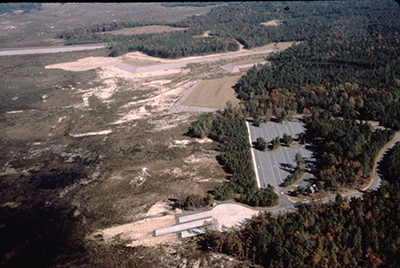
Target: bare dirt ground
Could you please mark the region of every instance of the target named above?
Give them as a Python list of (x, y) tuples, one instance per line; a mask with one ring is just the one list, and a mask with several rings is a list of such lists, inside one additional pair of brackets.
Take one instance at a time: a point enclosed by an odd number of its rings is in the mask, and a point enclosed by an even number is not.
[[(120, 58), (106, 58), (107, 49), (87, 52), (73, 52), (50, 55), (5, 56), (0, 79), (5, 86), (1, 96), (5, 101), (1, 109), (1, 149), (5, 152), (0, 159), (2, 179), (12, 180), (22, 176), (28, 181), (34, 179), (39, 187), (55, 188), (53, 192), (60, 201), (70, 204), (75, 219), (79, 222), (77, 231), (89, 234), (87, 243), (96, 242), (103, 232), (104, 245), (124, 244), (128, 239), (132, 246), (152, 246), (161, 244), (174, 245), (180, 242), (175, 235), (153, 240), (150, 232), (172, 223), (166, 215), (172, 215), (177, 212), (168, 207), (159, 213), (156, 208), (170, 196), (175, 197), (189, 193), (201, 194), (224, 181), (227, 175), (215, 158), (218, 149), (214, 141), (193, 139), (185, 136), (191, 122), (195, 120), (196, 114), (184, 112), (169, 113), (170, 109), (195, 82), (218, 79), (237, 79), (238, 75), (230, 76), (219, 67), (223, 64), (244, 59), (239, 56), (236, 58), (192, 63), (183, 68), (133, 74), (114, 67), (115, 63), (122, 60), (164, 62), (168, 60), (154, 58), (138, 53), (132, 53)], [(19, 188), (8, 188), (3, 207), (23, 209), (26, 203)], [(67, 178), (82, 178), (53, 185), (59, 172), (67, 174)], [(67, 170), (79, 170), (79, 176), (68, 175)], [(266, 55), (246, 56), (258, 58)]]
[[(0, 158), (2, 186), (8, 181), (20, 180), (19, 186), (10, 184), (0, 200), (2, 208), (22, 210), (33, 202), (26, 200), (32, 196), (20, 191), (29, 185), (29, 180), (35, 180), (37, 187), (30, 192), (42, 192), (43, 187), (50, 188), (55, 198), (48, 200), (51, 204), (63, 202), (72, 209), (72, 219), (77, 225), (75, 233), (97, 234), (110, 228), (128, 231), (120, 233), (119, 237), (131, 239), (132, 246), (143, 245), (149, 246), (162, 243), (172, 246), (181, 243), (176, 236), (154, 241), (144, 226), (154, 228), (148, 223), (160, 224), (164, 221), (151, 220), (175, 213), (172, 209), (159, 213), (153, 207), (168, 198), (191, 193), (201, 194), (224, 181), (226, 174), (215, 158), (218, 153), (216, 145), (213, 141), (192, 139), (184, 135), (197, 114), (182, 112), (169, 114), (169, 110), (180, 97), (197, 81), (226, 76), (218, 66), (226, 61), (209, 62), (192, 64), (185, 68), (134, 74), (112, 67), (116, 59), (107, 58), (107, 49), (87, 52), (75, 52), (43, 55), (5, 56), (2, 61), (0, 82), (5, 86), (0, 94), (3, 99), (0, 118), (1, 149), (4, 153)], [(68, 177), (81, 179), (54, 185), (55, 179), (61, 172)], [(108, 241), (106, 234), (101, 246), (120, 244), (117, 238)], [(79, 176), (68, 175), (69, 170), (79, 170)], [(98, 237), (92, 240), (89, 235), (86, 243), (96, 243)], [(136, 232), (122, 226), (137, 226)], [(148, 225), (139, 225), (146, 218)], [(147, 262), (149, 258), (140, 259), (140, 263)], [(182, 245), (174, 250), (183, 250)], [(67, 224), (72, 226), (67, 220), (61, 220)], [(135, 52), (134, 57), (141, 55)]]

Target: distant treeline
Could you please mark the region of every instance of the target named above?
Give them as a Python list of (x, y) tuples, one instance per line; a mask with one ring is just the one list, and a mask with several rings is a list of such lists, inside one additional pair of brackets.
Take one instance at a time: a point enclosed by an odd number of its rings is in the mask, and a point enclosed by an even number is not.
[(235, 87), (239, 98), (245, 101), (249, 115), (269, 120), (272, 115), (296, 113), (310, 114), (327, 110), (335, 116), (340, 116), (346, 118), (356, 118), (366, 120), (378, 120), (382, 125), (398, 130), (400, 129), (400, 70), (397, 66), (400, 62), (399, 45), (400, 39), (399, 35), (386, 29), (378, 32), (372, 32), (370, 37), (355, 38), (344, 41), (320, 42), (312, 41), (292, 47), (283, 52), (269, 57), (273, 65), (250, 69), (245, 76), (240, 79)]
[[(292, 41), (303, 41), (340, 42), (354, 38), (368, 38), (372, 32), (384, 30), (391, 32), (398, 27), (399, 14), (396, 10), (396, 3), (389, 1), (370, 1), (313, 2), (313, 6), (306, 2), (301, 1), (288, 3), (282, 2), (235, 2), (213, 8), (208, 14), (189, 17), (179, 22), (172, 23), (158, 22), (140, 22), (136, 24), (129, 22), (122, 22), (104, 23), (99, 27), (93, 26), (81, 27), (58, 34), (58, 37), (66, 39), (85, 40), (97, 39), (112, 44), (112, 56), (117, 56), (124, 53), (134, 51), (140, 51), (167, 58), (172, 58), (237, 50), (240, 46), (234, 45), (237, 41), (249, 49), (265, 45), (273, 42)], [(146, 34), (131, 36), (118, 37), (110, 35), (99, 35), (95, 33), (121, 29), (121, 27), (137, 27), (147, 25), (166, 25), (178, 27), (188, 27), (189, 29), (180, 33)], [(272, 20), (282, 20), (279, 26), (267, 26), (260, 24)], [(205, 31), (210, 31), (210, 37), (197, 39), (192, 36), (201, 34)], [(159, 41), (165, 39), (169, 40), (162, 45), (158, 45)]]
[(0, 3), (0, 14), (9, 13), (11, 13), (18, 10), (22, 10), (24, 12), (22, 13), (27, 13), (31, 11), (32, 10), (42, 10), (41, 3)]

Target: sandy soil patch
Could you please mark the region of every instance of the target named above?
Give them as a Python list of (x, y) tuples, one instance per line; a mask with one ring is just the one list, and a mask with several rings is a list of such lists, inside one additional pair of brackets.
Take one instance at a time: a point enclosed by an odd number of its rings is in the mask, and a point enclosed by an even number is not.
[(285, 49), (293, 44), (293, 42), (282, 42), (278, 43), (272, 43), (268, 45), (250, 50), (244, 49), (241, 44), (239, 51), (230, 52), (213, 54), (202, 56), (195, 56), (182, 58), (173, 60), (154, 57), (152, 57), (140, 52), (132, 52), (125, 55), (125, 60), (140, 60), (158, 62), (163, 64), (166, 63), (170, 63), (186, 61), (190, 62), (191, 61), (196, 61), (200, 59), (206, 60), (212, 58), (231, 55), (239, 55), (246, 52), (259, 51), (269, 50), (273, 49), (277, 49), (280, 51)]
[(132, 223), (121, 225), (98, 231), (87, 237), (90, 239), (95, 239), (100, 236), (103, 238), (106, 243), (115, 244), (123, 244), (130, 247), (143, 246), (152, 247), (161, 244), (179, 244), (178, 235), (173, 233), (158, 237), (153, 237), (153, 233), (155, 229), (158, 229), (175, 224), (176, 220), (174, 215), (163, 216), (165, 217), (154, 218), (150, 218), (139, 221)]
[(162, 25), (151, 25), (149, 26), (143, 26), (130, 28), (126, 28), (119, 30), (107, 32), (104, 33), (108, 34), (110, 34), (119, 35), (117, 34), (128, 35), (146, 34), (151, 33), (160, 33), (177, 31), (181, 31), (186, 29), (188, 28), (177, 27)]
[(283, 22), (280, 20), (272, 20), (272, 21), (261, 23), (261, 25), (270, 26), (277, 26)]
[(212, 143), (213, 141), (213, 140), (209, 138), (205, 138), (201, 139), (196, 138), (195, 141), (199, 143)]
[[(122, 124), (133, 120), (142, 119), (155, 114), (167, 114), (174, 105), (191, 86), (199, 81), (189, 75), (194, 70), (190, 68), (179, 68), (149, 71), (149, 72), (135, 74), (113, 66), (121, 62), (127, 62), (133, 65), (145, 67), (148, 66), (168, 63), (189, 62), (194, 62), (199, 63), (209, 61), (218, 61), (220, 56), (239, 56), (248, 50), (242, 50), (238, 52), (232, 52), (185, 58), (175, 60), (152, 57), (139, 52), (133, 52), (117, 58), (99, 57), (87, 57), (74, 62), (68, 62), (45, 66), (48, 68), (58, 68), (69, 71), (81, 71), (95, 69), (99, 77), (98, 82), (100, 81), (103, 85), (85, 90), (71, 88), (75, 94), (81, 94), (82, 98), (82, 103), (75, 106), (75, 108), (89, 108), (89, 98), (94, 95), (108, 106), (113, 101), (112, 97), (116, 92), (139, 91), (147, 92), (142, 94), (130, 94), (133, 98), (129, 99), (119, 107), (119, 112), (120, 118), (111, 124)], [(223, 109), (228, 99), (236, 106), (239, 102), (236, 98), (232, 86), (236, 83), (240, 76), (234, 77), (228, 77), (218, 80), (205, 81), (196, 92), (191, 94), (184, 105), (189, 106), (202, 107), (198, 109)], [(280, 49), (290, 46), (293, 42), (270, 44), (270, 45), (259, 49), (271, 50), (272, 49)], [(120, 85), (121, 79), (132, 86), (129, 87)], [(165, 128), (157, 127), (157, 131), (165, 130)], [(172, 123), (169, 129), (175, 127)]]
[[(174, 88), (168, 91), (147, 99), (136, 101), (131, 102), (122, 107), (125, 111), (128, 107), (136, 106), (135, 108), (131, 109), (127, 112), (122, 113), (120, 119), (112, 124), (119, 124), (127, 122), (138, 119), (144, 118), (155, 113), (160, 113), (164, 112), (167, 113), (177, 100), (177, 96), (181, 95), (182, 91), (190, 87), (191, 82), (189, 82)], [(169, 126), (159, 123), (171, 123), (175, 125), (179, 124), (179, 121), (176, 121), (176, 118), (166, 119), (166, 122), (152, 122), (158, 125), (155, 129), (155, 131), (159, 131), (169, 129), (175, 126)], [(187, 118), (189, 115), (186, 115)], [(140, 105), (139, 107), (136, 105)]]
[(88, 58), (79, 59), (78, 61), (62, 63), (50, 65), (45, 66), (46, 69), (52, 69), (54, 68), (61, 69), (69, 71), (85, 71), (102, 67), (108, 66), (112, 66), (120, 62), (121, 60), (120, 58), (102, 57), (86, 57)]
[(68, 134), (71, 136), (75, 138), (82, 137), (90, 136), (101, 135), (107, 135), (113, 132), (112, 131), (110, 128), (109, 130), (107, 130), (96, 132), (90, 132), (78, 134)]
[(207, 31), (206, 31), (201, 35), (197, 35), (191, 37), (195, 38), (199, 38), (210, 37), (210, 32), (212, 31), (209, 30)]
[(219, 205), (215, 207), (212, 211), (213, 217), (217, 220), (219, 229), (222, 229), (222, 226), (228, 227), (232, 227), (236, 225), (242, 225), (246, 221), (250, 219), (253, 215), (257, 215), (260, 211), (258, 210), (251, 209), (241, 205), (235, 204), (222, 204), (224, 205)]
[(182, 114), (173, 114), (164, 116), (161, 118), (156, 119), (152, 119), (148, 121), (149, 123), (154, 125), (152, 132), (158, 132), (172, 129), (177, 127), (181, 124), (188, 121), (191, 117), (192, 115), (189, 113), (186, 113)]
[(223, 109), (225, 106), (227, 101), (230, 100), (234, 106), (239, 105), (239, 100), (237, 99), (233, 87), (237, 82), (241, 76), (231, 76), (218, 79), (203, 81), (189, 96), (182, 104), (184, 106), (204, 107), (208, 108)]
[(191, 140), (175, 140), (169, 145), (170, 149), (172, 147), (180, 147), (188, 145), (190, 142), (191, 144)]

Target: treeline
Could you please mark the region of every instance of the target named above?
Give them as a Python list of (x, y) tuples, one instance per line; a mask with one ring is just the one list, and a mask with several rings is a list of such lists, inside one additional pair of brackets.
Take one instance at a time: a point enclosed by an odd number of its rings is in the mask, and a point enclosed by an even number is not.
[(196, 137), (209, 137), (219, 142), (221, 152), (218, 159), (230, 175), (229, 182), (226, 182), (219, 186), (214, 187), (213, 192), (216, 199), (221, 200), (229, 199), (236, 196), (237, 201), (254, 206), (274, 206), (278, 201), (279, 197), (274, 191), (274, 189), (271, 185), (264, 189), (257, 189), (257, 185), (253, 165), (251, 153), (248, 132), (245, 119), (242, 117), (239, 118), (233, 115), (233, 111), (230, 111), (231, 107), (224, 109), (224, 116), (220, 115), (215, 115), (210, 113), (201, 115), (199, 119), (189, 129), (189, 134)]
[(125, 28), (131, 28), (144, 26), (159, 25), (166, 25), (171, 26), (172, 24), (165, 21), (149, 21), (131, 22), (133, 21), (127, 22), (119, 22), (115, 21), (111, 23), (94, 24), (87, 26), (76, 27), (71, 30), (67, 30), (62, 32), (57, 33), (56, 37), (68, 40), (69, 39), (82, 39), (101, 38), (92, 34), (103, 32), (106, 32), (124, 29)]
[[(117, 56), (127, 52), (140, 51), (150, 56), (165, 58), (176, 58), (200, 55), (206, 55), (211, 53), (220, 52), (235, 51), (239, 49), (239, 44), (233, 40), (225, 37), (216, 36), (201, 38), (194, 38), (192, 31), (179, 31), (175, 32), (150, 34), (144, 34), (132, 36), (106, 34), (99, 39), (111, 43), (111, 51), (110, 56)], [(113, 44), (119, 44), (116, 46)]]
[(353, 118), (379, 120), (382, 125), (398, 130), (400, 126), (400, 106), (399, 102), (400, 92), (400, 70), (396, 67), (400, 60), (398, 49), (399, 37), (393, 36), (387, 38), (384, 45), (379, 45), (377, 40), (364, 41), (364, 43), (348, 41), (342, 44), (333, 43), (329, 45), (310, 42), (306, 44), (300, 44), (277, 55), (273, 55), (268, 59), (274, 62), (273, 67), (265, 66), (258, 69), (254, 67), (248, 71), (246, 76), (242, 77), (235, 87), (239, 97), (246, 102), (247, 112), (251, 115), (269, 120), (273, 114), (277, 116), (281, 115), (286, 116), (291, 113), (300, 113), (309, 114), (314, 111), (328, 110), (336, 116), (341, 116), (345, 118)]
[[(393, 32), (399, 25), (397, 8), (392, 1), (369, 1), (333, 2), (314, 2), (312, 6), (305, 2), (300, 1), (291, 3), (275, 2), (230, 3), (213, 8), (208, 14), (189, 17), (179, 22), (170, 23), (162, 22), (116, 22), (77, 28), (58, 34), (59, 38), (80, 40), (80, 41), (96, 39), (102, 42), (111, 42), (113, 49), (112, 56), (136, 50), (167, 58), (180, 57), (230, 51), (238, 49), (237, 41), (249, 49), (274, 42), (291, 41), (338, 43), (355, 38), (367, 38), (372, 34), (380, 33), (376, 38), (386, 37), (386, 33)], [(120, 38), (97, 34), (94, 33), (116, 30), (128, 27), (136, 27), (146, 25), (166, 25), (178, 27), (189, 27), (180, 35), (172, 35), (168, 33), (159, 34), (159, 39), (150, 34), (143, 34), (140, 41), (133, 36)], [(198, 42), (189, 39), (194, 35), (200, 35), (205, 31), (210, 31), (210, 37), (202, 39)], [(279, 26), (266, 26), (261, 23), (279, 19), (281, 22)], [(158, 41), (167, 38), (169, 45), (164, 44), (156, 48), (150, 46), (157, 46)], [(208, 41), (217, 43), (217, 45), (203, 46)], [(190, 50), (190, 53), (174, 53), (174, 51), (183, 51)], [(184, 41), (184, 47), (182, 50), (182, 41)], [(213, 40), (216, 36), (220, 40)]]
[(323, 183), (325, 189), (332, 190), (337, 190), (338, 186), (343, 185), (357, 187), (369, 180), (377, 156), (380, 149), (393, 138), (396, 133), (392, 130), (375, 129), (368, 123), (363, 122), (358, 123), (353, 119), (332, 119), (325, 113), (319, 118), (317, 118), (307, 123), (306, 127), (308, 136), (315, 147), (319, 157), (320, 172), (315, 176)]
[[(396, 143), (394, 147), (390, 149), (388, 153), (387, 152), (383, 158), (383, 159), (382, 163), (380, 167), (380, 170), (386, 180), (387, 180), (391, 183), (399, 183), (400, 181), (400, 142)], [(400, 196), (400, 191), (399, 194)]]
[(333, 115), (348, 118), (357, 118), (365, 120), (377, 120), (383, 125), (396, 130), (400, 129), (400, 71), (397, 67), (400, 61), (400, 56), (398, 52), (399, 36), (386, 34), (386, 38), (378, 39), (374, 38), (363, 40), (346, 41), (341, 44), (334, 43), (326, 44), (311, 42), (296, 45), (277, 55), (270, 56), (269, 60), (273, 62), (273, 66), (254, 67), (248, 71), (246, 76), (242, 77), (235, 87), (239, 98), (245, 101), (249, 115), (270, 120), (271, 116), (286, 117), (293, 113), (311, 114), (312, 112), (319, 113), (324, 110), (330, 111)]
[(302, 207), (296, 212), (273, 216), (268, 212), (261, 212), (257, 217), (253, 217), (244, 227), (237, 230), (233, 229), (223, 233), (209, 227), (200, 244), (206, 249), (232, 255), (243, 260), (248, 260), (266, 267), (382, 267), (400, 267), (400, 189), (398, 183), (393, 185), (384, 182), (382, 186), (377, 192), (364, 195), (363, 199), (352, 198), (350, 201), (337, 196), (335, 202), (319, 206), (311, 205)]
[(15, 11), (22, 10), (24, 14), (25, 13), (29, 13), (32, 10), (42, 10), (41, 3), (0, 3), (0, 14), (9, 13), (11, 13)]

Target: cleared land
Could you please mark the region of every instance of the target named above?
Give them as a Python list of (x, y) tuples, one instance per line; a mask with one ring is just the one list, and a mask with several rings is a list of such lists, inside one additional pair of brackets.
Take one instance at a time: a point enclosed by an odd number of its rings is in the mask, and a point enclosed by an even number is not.
[[(109, 244), (154, 245), (164, 242), (169, 250), (178, 236), (163, 236), (161, 240), (152, 238), (152, 230), (169, 226), (173, 223), (166, 217), (159, 221), (149, 219), (175, 213), (170, 208), (160, 213), (153, 214), (155, 204), (170, 197), (180, 197), (180, 193), (191, 194), (201, 194), (226, 180), (226, 174), (215, 158), (219, 148), (214, 142), (187, 138), (183, 135), (195, 118), (194, 109), (187, 113), (182, 110), (170, 114), (171, 107), (196, 83), (220, 79), (228, 74), (219, 67), (226, 63), (253, 58), (264, 58), (268, 52), (244, 50), (237, 52), (173, 60), (161, 59), (134, 52), (118, 58), (108, 58), (109, 49), (34, 55), (4, 56), (0, 68), (0, 82), (4, 86), (0, 96), (5, 100), (1, 104), (0, 135), (5, 142), (1, 143), (0, 173), (9, 176), (8, 196), (3, 199), (8, 206), (19, 206), (13, 209), (24, 215), (26, 210), (33, 211), (36, 198), (30, 184), (30, 170), (35, 170), (35, 174), (56, 180), (62, 171), (79, 170), (76, 183), (57, 190), (53, 204), (63, 202), (74, 211), (79, 225), (73, 232), (80, 235), (95, 233), (94, 239), (109, 248)], [(114, 66), (125, 60), (139, 61), (146, 69), (149, 62), (154, 62), (154, 70), (142, 73), (133, 73)], [(163, 262), (172, 259), (163, 254), (150, 253), (141, 247), (134, 250), (140, 255), (163, 257)], [(183, 254), (180, 244), (178, 252), (186, 259), (193, 258), (194, 248)], [(175, 69), (158, 69), (169, 64), (186, 65)], [(63, 215), (55, 208), (54, 215), (57, 219)], [(72, 225), (63, 219), (56, 222), (62, 225)], [(47, 223), (32, 222), (37, 226), (43, 226)], [(157, 267), (143, 264), (138, 267)], [(114, 227), (115, 233), (107, 230)], [(106, 254), (104, 249), (96, 250)], [(116, 265), (104, 265), (112, 268)], [(226, 99), (220, 105), (225, 105)], [(233, 85), (235, 81), (228, 82)]]
[(211, 80), (203, 81), (194, 91), (182, 104), (184, 106), (190, 106), (210, 108), (220, 109), (224, 108), (227, 101), (230, 100), (234, 106), (238, 105), (239, 101), (236, 97), (233, 87), (237, 82), (241, 76), (230, 76)]
[(170, 32), (177, 31), (181, 31), (186, 29), (188, 28), (176, 27), (169, 26), (163, 25), (152, 25), (148, 26), (144, 26), (129, 28), (108, 32), (103, 32), (105, 33), (117, 35), (119, 34), (124, 35), (135, 35), (139, 34), (156, 33)]
[(230, 228), (230, 227), (243, 225), (253, 216), (258, 214), (260, 210), (251, 209), (241, 205), (235, 204), (222, 204), (213, 208), (212, 210), (183, 216), (178, 216), (178, 224), (168, 227), (160, 229), (155, 230), (155, 236), (163, 235), (180, 232), (182, 237), (189, 237), (200, 233), (204, 233), (206, 230), (202, 227), (208, 222), (212, 222), (216, 225), (213, 227), (222, 232), (224, 226)]
[(261, 23), (261, 25), (270, 26), (277, 26), (283, 22), (280, 20), (272, 20), (272, 21)]

